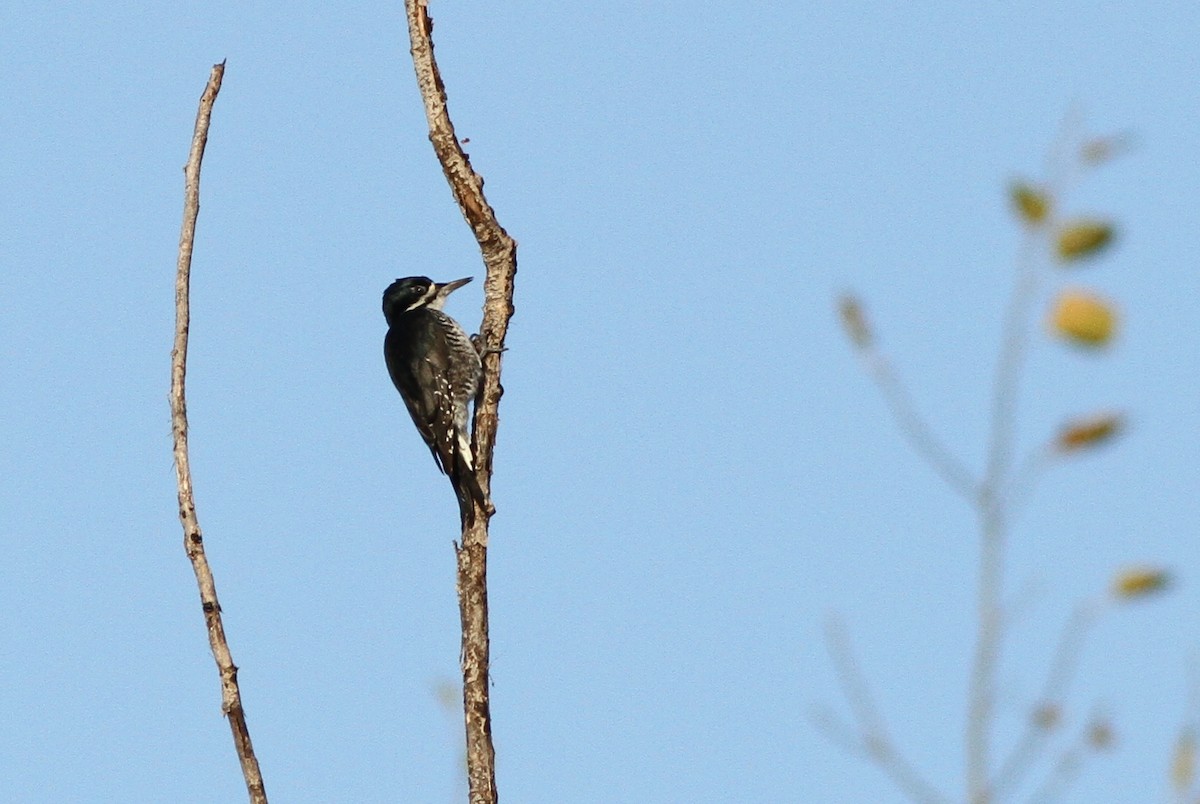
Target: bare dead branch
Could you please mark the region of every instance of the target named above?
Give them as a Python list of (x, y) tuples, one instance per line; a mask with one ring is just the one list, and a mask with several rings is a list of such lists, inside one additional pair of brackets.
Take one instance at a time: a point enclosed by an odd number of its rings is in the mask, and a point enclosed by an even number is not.
[(483, 192), (483, 179), (473, 170), (456, 134), (448, 113), (445, 88), (433, 54), (432, 25), (425, 0), (405, 0), (412, 58), (428, 122), (430, 141), (459, 207), (478, 242), (486, 269), (484, 308), (478, 343), (483, 363), (483, 377), (474, 415), (473, 446), (478, 481), (488, 500), (487, 509), (463, 520), (461, 543), (456, 546), (462, 638), (461, 658), (470, 804), (493, 804), (498, 800), (495, 782), (495, 755), (492, 741), (488, 682), (489, 670), (489, 641), (486, 576), (489, 521), (495, 509), (489, 501), (499, 402), (503, 393), (500, 377), (507, 326), (514, 312), (513, 297), (516, 268), (516, 244), (499, 223)]
[(1024, 781), (1034, 762), (1039, 759), (1045, 749), (1050, 732), (1058, 725), (1067, 695), (1075, 676), (1086, 639), (1096, 621), (1098, 610), (1094, 603), (1086, 603), (1078, 605), (1061, 633), (1037, 705), (1026, 722), (1022, 735), (997, 772), (992, 793), (998, 799)]
[(994, 375), (984, 473), (975, 505), (979, 517), (981, 542), (977, 607), (979, 622), (967, 692), (966, 755), (967, 801), (971, 804), (990, 804), (993, 798), (991, 769), (995, 674), (1001, 645), (1003, 617), (1001, 598), (1003, 586), (1006, 542), (1015, 505), (1004, 493), (1015, 485), (1020, 493), (1024, 477), (1013, 478), (1013, 455), (1016, 443), (1015, 430), (1020, 384), (1029, 349), (1029, 323), (1042, 279), (1038, 257), (1062, 196), (1071, 178), (1065, 173), (1073, 161), (1064, 157), (1067, 142), (1072, 141), (1073, 123), (1069, 116), (1049, 157), (1046, 171), (1048, 178), (1045, 193), (1050, 200), (1051, 220), (1027, 229), (1017, 257), (1015, 275), (1002, 326), (1001, 347)]
[(879, 389), (900, 431), (908, 440), (913, 449), (926, 461), (951, 489), (972, 502), (977, 498), (978, 484), (971, 472), (941, 441), (918, 411), (910, 393), (895, 371), (886, 356), (872, 345), (862, 349), (861, 356), (866, 370)]
[(1010, 513), (1010, 517), (1016, 517), (1031, 496), (1042, 476), (1052, 464), (1057, 455), (1051, 445), (1041, 445), (1022, 457), (1011, 473), (1005, 488), (998, 491), (997, 498)]
[(979, 622), (968, 685), (968, 709), (966, 727), (967, 804), (990, 804), (992, 797), (990, 785), (991, 731), (993, 721), (996, 671), (1001, 647), (1004, 618), (1001, 607), (1004, 550), (1007, 533), (1002, 511), (986, 504), (980, 512), (981, 537), (980, 579), (977, 593)]
[(222, 695), (222, 710), (228, 718), (251, 804), (267, 804), (265, 788), (246, 722), (237, 681), (238, 669), (233, 661), (224, 631), (214, 580), (204, 551), (202, 533), (196, 513), (188, 453), (188, 423), (186, 409), (185, 384), (190, 313), (189, 295), (191, 262), (199, 207), (199, 185), (201, 165), (206, 144), (212, 108), (221, 87), (225, 66), (224, 62), (213, 66), (207, 85), (200, 100), (189, 157), (185, 167), (185, 200), (178, 255), (175, 298), (176, 318), (174, 345), (172, 350), (170, 403), (172, 416), (173, 448), (178, 484), (179, 515), (184, 534), (184, 546), (195, 573), (211, 648), (219, 671)]
[(897, 749), (886, 728), (884, 720), (874, 701), (868, 684), (853, 653), (845, 628), (839, 618), (832, 616), (826, 622), (826, 645), (834, 664), (836, 677), (855, 716), (856, 728), (850, 728), (826, 712), (818, 712), (815, 722), (832, 740), (853, 753), (857, 753), (874, 762), (910, 799), (918, 804), (943, 804), (948, 800), (920, 775)]
[(1098, 751), (1107, 749), (1111, 745), (1112, 737), (1111, 728), (1106, 721), (1093, 715), (1070, 745), (1062, 751), (1039, 788), (1033, 792), (1027, 801), (1031, 804), (1047, 804), (1059, 800), (1073, 782), (1077, 779), (1083, 763), (1088, 757)]

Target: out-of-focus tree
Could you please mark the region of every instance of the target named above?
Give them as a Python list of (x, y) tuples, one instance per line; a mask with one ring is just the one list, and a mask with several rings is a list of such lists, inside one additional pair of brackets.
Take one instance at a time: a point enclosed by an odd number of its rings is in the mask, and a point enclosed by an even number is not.
[[(1111, 589), (1079, 603), (1048, 658), (1045, 678), (1017, 739), (1000, 751), (996, 733), (997, 663), (1011, 617), (1005, 607), (1005, 564), (1014, 515), (1047, 469), (1117, 440), (1126, 428), (1126, 413), (1108, 408), (1066, 418), (1060, 429), (1027, 455), (1019, 455), (1015, 436), (1021, 386), (1031, 339), (1037, 332), (1038, 309), (1045, 309), (1046, 332), (1068, 348), (1102, 352), (1119, 334), (1118, 306), (1093, 289), (1064, 281), (1101, 260), (1118, 240), (1118, 227), (1106, 217), (1069, 212), (1068, 197), (1078, 182), (1122, 151), (1127, 141), (1121, 137), (1085, 139), (1070, 120), (1050, 155), (1043, 179), (1013, 181), (1007, 190), (1021, 236), (990, 397), (984, 466), (978, 471), (960, 459), (927, 422), (881, 345), (862, 301), (848, 293), (838, 303), (841, 324), (864, 367), (881, 392), (900, 432), (947, 486), (970, 506), (978, 519), (979, 554), (976, 633), (967, 692), (965, 734), (965, 791), (953, 796), (913, 767), (891, 738), (841, 623), (832, 621), (826, 635), (837, 676), (854, 718), (848, 724), (823, 711), (818, 722), (834, 740), (878, 765), (909, 799), (920, 802), (966, 801), (970, 804), (994, 804), (1031, 790), (1029, 801), (1049, 801), (1063, 793), (1087, 758), (1108, 749), (1117, 737), (1114, 725), (1098, 707), (1081, 716), (1070, 696), (1083, 646), (1098, 617), (1116, 605), (1126, 605), (1168, 589), (1172, 577), (1160, 566), (1135, 566), (1115, 571)], [(1192, 786), (1195, 748), (1191, 728), (1182, 732), (1171, 772), (1178, 791)], [(1069, 723), (1077, 723), (1074, 734), (1064, 734)]]

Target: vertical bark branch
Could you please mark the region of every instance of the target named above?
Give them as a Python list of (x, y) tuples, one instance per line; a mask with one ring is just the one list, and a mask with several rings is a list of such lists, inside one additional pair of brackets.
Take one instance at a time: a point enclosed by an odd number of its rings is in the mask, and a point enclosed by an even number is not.
[(200, 101), (188, 160), (185, 166), (185, 201), (178, 256), (175, 293), (176, 321), (174, 343), (171, 358), (171, 381), (170, 400), (180, 520), (183, 528), (185, 549), (195, 572), (210, 644), (219, 672), (222, 695), (222, 710), (228, 718), (251, 804), (267, 804), (263, 779), (253, 750), (237, 683), (237, 668), (232, 659), (224, 631), (214, 580), (204, 551), (202, 533), (196, 513), (188, 452), (188, 428), (185, 391), (186, 366), (190, 317), (189, 295), (191, 262), (199, 204), (199, 178), (212, 109), (222, 83), (224, 67), (223, 63), (214, 66)]
[[(473, 439), (477, 478), (489, 501), (499, 402), (503, 393), (500, 378), (505, 337), (514, 309), (512, 302), (516, 269), (516, 244), (499, 223), (483, 192), (483, 180), (473, 169), (456, 136), (448, 111), (445, 89), (433, 54), (432, 25), (425, 0), (405, 0), (412, 59), (430, 130), (429, 137), (457, 203), (478, 242), (486, 268), (484, 312), (478, 342), (483, 362), (482, 386), (475, 409)], [(489, 672), (489, 644), (486, 578), (488, 527), (494, 509), (489, 503), (485, 511), (476, 511), (473, 519), (463, 522), (461, 543), (457, 546), (457, 581), (462, 629), (461, 661), (470, 804), (494, 804), (498, 799), (495, 781), (495, 755), (492, 741), (488, 682)]]

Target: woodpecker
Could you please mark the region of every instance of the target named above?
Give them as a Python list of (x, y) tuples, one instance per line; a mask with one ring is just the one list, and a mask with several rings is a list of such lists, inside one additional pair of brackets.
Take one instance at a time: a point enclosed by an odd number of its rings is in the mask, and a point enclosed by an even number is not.
[(440, 470), (449, 477), (459, 502), (463, 522), (473, 521), (475, 503), (484, 510), (486, 501), (476, 478), (468, 424), (468, 407), (477, 394), (482, 370), (480, 358), (472, 342), (459, 324), (441, 310), (449, 294), (471, 281), (471, 277), (439, 284), (425, 276), (396, 279), (384, 292), (382, 306), (389, 328), (384, 341), (384, 355), (389, 375)]

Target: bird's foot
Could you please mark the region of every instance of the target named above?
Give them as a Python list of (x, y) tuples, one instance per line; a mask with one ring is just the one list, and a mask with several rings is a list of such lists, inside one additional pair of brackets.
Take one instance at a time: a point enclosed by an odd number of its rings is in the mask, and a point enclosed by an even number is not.
[(501, 354), (509, 349), (507, 347), (495, 348), (488, 348), (483, 344), (481, 336), (477, 334), (472, 334), (470, 338), (471, 343), (481, 358), (491, 354)]

